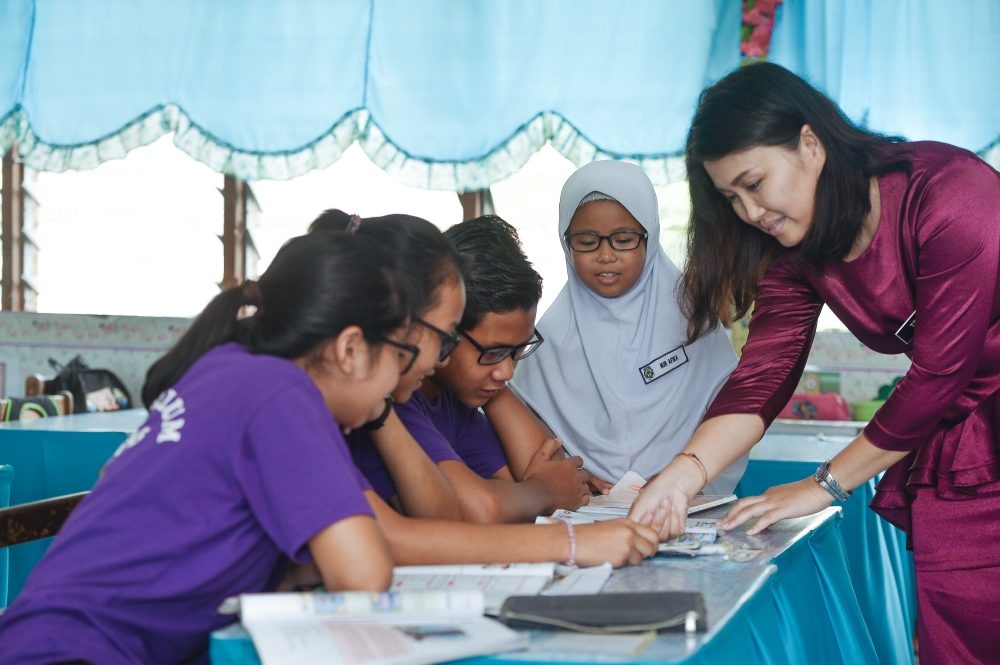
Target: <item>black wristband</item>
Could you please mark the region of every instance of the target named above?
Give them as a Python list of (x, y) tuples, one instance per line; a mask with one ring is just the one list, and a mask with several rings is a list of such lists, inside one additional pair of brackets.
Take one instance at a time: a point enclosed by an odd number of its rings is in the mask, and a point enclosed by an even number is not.
[(384, 425), (392, 411), (392, 407), (394, 403), (392, 396), (386, 396), (385, 401), (385, 408), (378, 418), (368, 422), (358, 428), (360, 431), (369, 432), (380, 429)]

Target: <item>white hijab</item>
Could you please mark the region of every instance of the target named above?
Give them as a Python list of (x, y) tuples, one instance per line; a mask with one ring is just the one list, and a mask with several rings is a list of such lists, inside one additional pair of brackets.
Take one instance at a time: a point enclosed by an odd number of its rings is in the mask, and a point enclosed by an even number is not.
[[(630, 291), (613, 298), (601, 297), (583, 284), (573, 270), (570, 250), (562, 240), (569, 281), (536, 326), (546, 340), (538, 351), (518, 365), (510, 387), (562, 438), (569, 453), (582, 456), (586, 470), (614, 483), (631, 469), (647, 478), (661, 471), (685, 446), (738, 360), (722, 326), (689, 346), (685, 346), (687, 322), (677, 304), (676, 293), (681, 273), (660, 247), (657, 197), (650, 181), (640, 167), (620, 161), (596, 161), (582, 167), (571, 176), (562, 189), (559, 211), (559, 234), (561, 240), (581, 202), (609, 198), (621, 203), (648, 232), (645, 269)], [(742, 457), (705, 488), (705, 493), (730, 494), (744, 472), (748, 458)]]

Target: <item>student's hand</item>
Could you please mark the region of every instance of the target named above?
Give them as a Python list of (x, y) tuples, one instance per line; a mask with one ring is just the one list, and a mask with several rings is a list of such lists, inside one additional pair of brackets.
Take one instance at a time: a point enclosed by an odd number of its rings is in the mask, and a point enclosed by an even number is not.
[(743, 498), (735, 503), (723, 518), (716, 523), (718, 527), (729, 530), (755, 517), (761, 518), (747, 530), (747, 535), (755, 535), (772, 524), (780, 520), (814, 514), (831, 505), (834, 497), (825, 490), (811, 477), (796, 482), (770, 487), (763, 495)]
[(588, 502), (591, 494), (589, 487), (579, 473), (579, 469), (582, 465), (582, 459), (578, 457), (561, 458), (552, 456), (562, 443), (557, 439), (547, 439), (533, 456), (525, 472), (523, 482), (533, 482), (544, 486), (553, 498), (553, 509), (575, 510)]
[(596, 492), (603, 495), (607, 495), (615, 485), (598, 477), (585, 470), (581, 469), (580, 470), (581, 475), (584, 479), (592, 493)]
[(661, 540), (667, 540), (683, 533), (686, 524), (688, 503), (701, 489), (703, 478), (698, 467), (691, 468), (695, 463), (688, 458), (681, 456), (676, 458), (653, 480), (647, 483), (634, 502), (628, 516), (630, 520), (650, 527), (658, 532)]
[(581, 567), (600, 565), (608, 561), (616, 568), (628, 565), (637, 565), (657, 551), (659, 541), (657, 532), (650, 528), (625, 519), (617, 519), (591, 524), (575, 525), (575, 530), (577, 541), (577, 561)]

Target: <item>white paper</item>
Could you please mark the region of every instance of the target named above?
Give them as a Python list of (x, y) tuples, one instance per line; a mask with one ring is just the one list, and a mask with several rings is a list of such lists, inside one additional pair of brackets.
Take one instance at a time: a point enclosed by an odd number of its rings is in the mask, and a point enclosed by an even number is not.
[(599, 566), (575, 569), (567, 576), (551, 585), (548, 589), (544, 590), (541, 595), (550, 596), (575, 595), (589, 595), (599, 593), (610, 577), (612, 570), (611, 564), (607, 562)]
[(630, 470), (619, 480), (607, 495), (596, 496), (591, 498), (588, 504), (579, 508), (578, 512), (588, 514), (590, 513), (619, 516), (623, 517), (627, 515), (635, 499), (639, 494), (646, 481), (642, 476), (635, 472)]
[(484, 609), (487, 614), (498, 614), (505, 600), (512, 596), (537, 595), (554, 577), (555, 563), (513, 564), (505, 566), (468, 565), (464, 566), (423, 566), (399, 567), (395, 569), (391, 590), (395, 592), (430, 591), (480, 591), (484, 597)]

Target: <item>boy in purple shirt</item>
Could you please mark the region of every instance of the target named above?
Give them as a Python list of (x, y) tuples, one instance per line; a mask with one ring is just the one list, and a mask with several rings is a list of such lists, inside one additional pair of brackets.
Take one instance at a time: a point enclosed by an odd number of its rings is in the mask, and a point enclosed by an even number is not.
[[(329, 589), (385, 590), (391, 580), (392, 558), (364, 494), (367, 484), (355, 470), (338, 426), (357, 427), (385, 409), (384, 396), (396, 386), (403, 366), (414, 355), (403, 342), (409, 312), (404, 283), (392, 274), (393, 258), (371, 241), (341, 233), (294, 239), (284, 246), (259, 281), (224, 291), (209, 304), (178, 344), (150, 369), (142, 396), (150, 414), (143, 426), (121, 445), (93, 490), (75, 510), (0, 622), (0, 662), (9, 665), (82, 661), (105, 665), (145, 663), (207, 663), (208, 634), (233, 619), (216, 612), (226, 597), (275, 588), (287, 562), (314, 562)], [(237, 321), (238, 311), (247, 304), (257, 307), (255, 315)]]
[[(458, 329), (462, 339), (450, 358), (405, 403), (397, 403), (394, 410), (410, 435), (439, 466), (453, 488), (464, 520), (487, 523), (528, 521), (559, 508), (575, 509), (589, 500), (588, 476), (577, 471), (579, 460), (566, 460), (548, 429), (514, 396), (511, 408), (493, 411), (496, 417), (488, 420), (480, 408), (505, 388), (516, 363), (536, 349), (542, 340), (534, 336), (535, 311), (541, 295), (541, 279), (524, 256), (515, 229), (496, 216), (486, 216), (456, 225), (444, 233), (471, 262), (466, 284), (466, 306)], [(377, 492), (388, 501), (395, 495), (404, 500), (385, 464), (393, 461), (380, 457), (360, 433), (350, 440), (353, 457)], [(507, 449), (514, 451), (515, 467), (508, 465)], [(385, 456), (396, 454), (390, 446)]]

